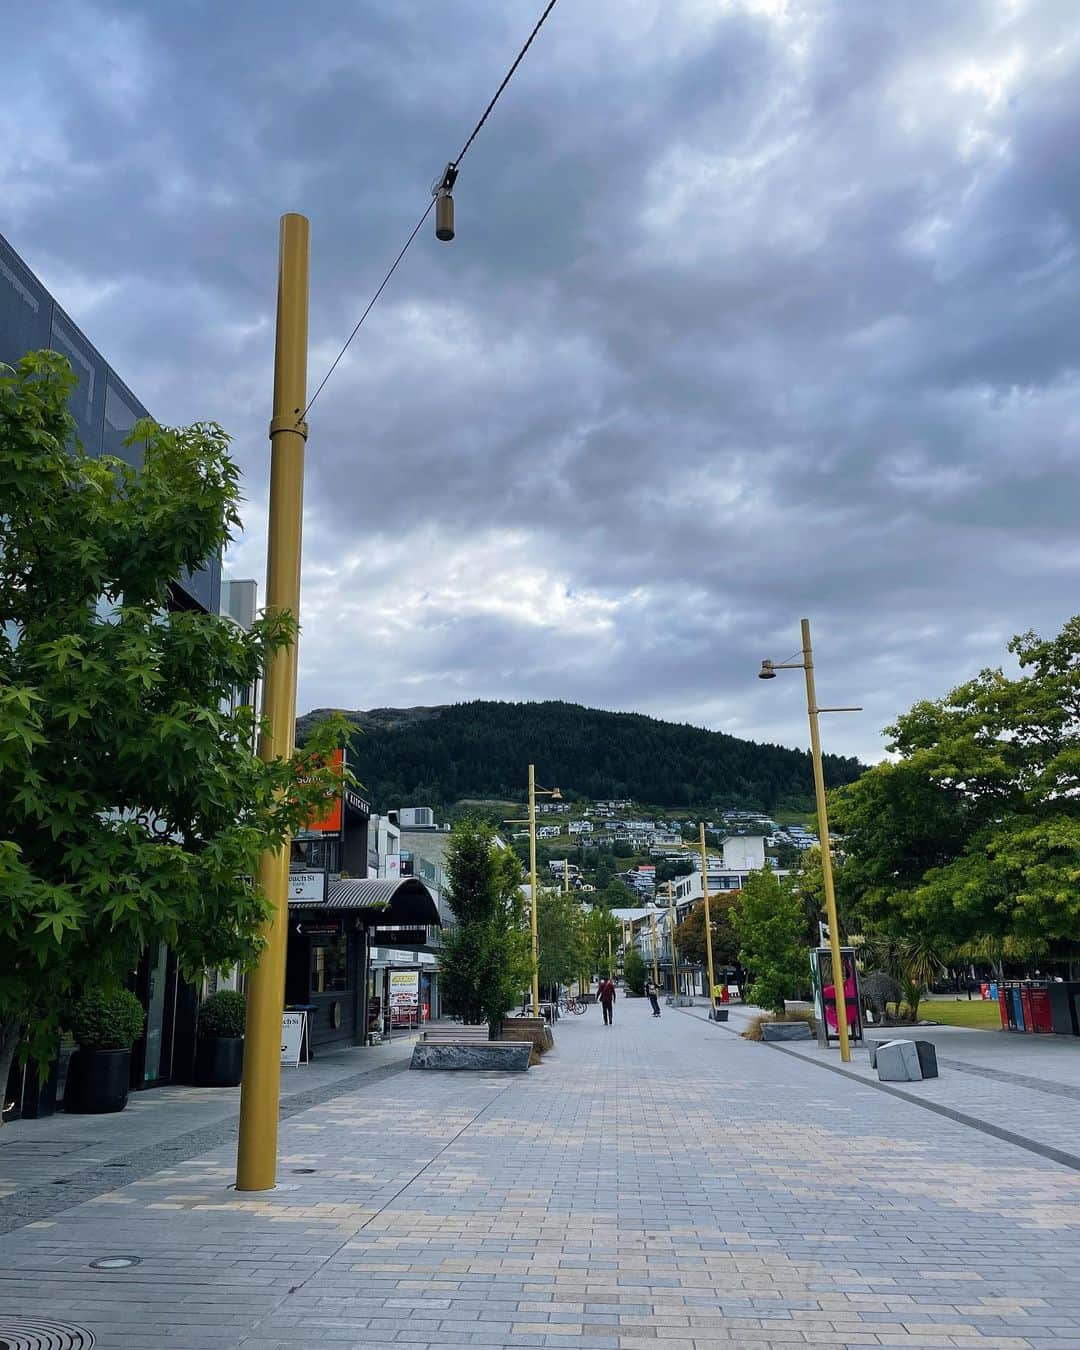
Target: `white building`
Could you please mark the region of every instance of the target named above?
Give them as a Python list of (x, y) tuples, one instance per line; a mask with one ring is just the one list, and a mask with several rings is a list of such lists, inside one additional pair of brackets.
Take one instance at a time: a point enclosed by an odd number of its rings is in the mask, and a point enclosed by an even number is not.
[(388, 816), (373, 815), (369, 821), (368, 844), (368, 875), (384, 880), (397, 879), (401, 876), (400, 857), (400, 847), (401, 833), (399, 826), (391, 821)]
[(571, 820), (568, 825), (569, 833), (573, 835), (578, 834), (590, 834), (594, 831), (594, 827), (593, 823), (587, 820)]

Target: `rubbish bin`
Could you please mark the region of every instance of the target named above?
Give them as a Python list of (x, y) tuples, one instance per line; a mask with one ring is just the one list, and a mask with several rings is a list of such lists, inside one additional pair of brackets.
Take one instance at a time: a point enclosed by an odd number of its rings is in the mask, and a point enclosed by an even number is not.
[(1009, 1029), (1012, 1024), (1012, 1019), (1010, 1018), (1009, 995), (1004, 982), (1001, 982), (997, 987), (996, 991), (998, 1000), (1001, 1025), (1002, 1029)]
[(1048, 1034), (1052, 1032), (1052, 1015), (1049, 997), (1048, 981), (1032, 981), (1029, 987), (1030, 999), (1032, 1014), (1032, 1023), (1031, 1030), (1036, 1033)]
[(1010, 989), (1012, 1018), (1009, 1026), (1021, 1032), (1026, 1030), (1021, 989), (1018, 982), (1012, 982)]
[(1055, 1034), (1066, 1035), (1080, 1035), (1080, 1023), (1077, 1016), (1077, 1001), (1080, 994), (1080, 982), (1050, 982), (1047, 987), (1051, 1019), (1051, 1029)]

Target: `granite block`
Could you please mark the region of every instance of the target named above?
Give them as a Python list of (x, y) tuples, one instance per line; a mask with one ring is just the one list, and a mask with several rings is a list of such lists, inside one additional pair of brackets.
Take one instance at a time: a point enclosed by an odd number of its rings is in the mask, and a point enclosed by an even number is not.
[(922, 1077), (918, 1053), (914, 1042), (906, 1040), (894, 1040), (879, 1044), (877, 1051), (875, 1065), (878, 1073), (879, 1081), (908, 1082), (920, 1081)]
[(414, 1047), (409, 1069), (521, 1072), (528, 1070), (532, 1046), (529, 1041), (502, 1041), (482, 1043), (417, 1043)]
[(804, 1021), (794, 1022), (766, 1022), (762, 1024), (762, 1039), (767, 1042), (775, 1042), (812, 1040), (813, 1036), (808, 1023)]

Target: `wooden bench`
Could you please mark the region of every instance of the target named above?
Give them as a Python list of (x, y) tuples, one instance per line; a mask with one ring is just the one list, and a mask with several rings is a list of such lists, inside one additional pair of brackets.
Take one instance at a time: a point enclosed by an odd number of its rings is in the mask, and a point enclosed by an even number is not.
[(486, 1043), (489, 1039), (489, 1030), (487, 1026), (454, 1025), (445, 1027), (429, 1028), (423, 1032), (420, 1038), (422, 1042), (443, 1044)]

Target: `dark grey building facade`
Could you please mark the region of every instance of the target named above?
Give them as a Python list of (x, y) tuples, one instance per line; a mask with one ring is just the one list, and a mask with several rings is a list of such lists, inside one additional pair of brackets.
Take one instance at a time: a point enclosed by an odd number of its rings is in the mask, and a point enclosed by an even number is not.
[[(13, 366), (27, 351), (49, 348), (68, 358), (79, 381), (70, 404), (84, 451), (95, 458), (105, 453), (122, 458), (138, 467), (138, 456), (122, 442), (138, 419), (151, 415), (4, 238), (0, 234), (0, 362)], [(177, 601), (215, 614), (219, 611), (221, 580), (220, 560), (214, 559), (196, 572), (184, 575), (176, 585)]]

